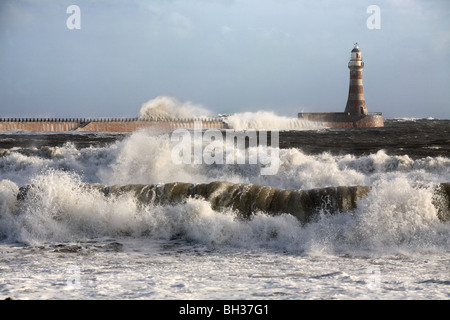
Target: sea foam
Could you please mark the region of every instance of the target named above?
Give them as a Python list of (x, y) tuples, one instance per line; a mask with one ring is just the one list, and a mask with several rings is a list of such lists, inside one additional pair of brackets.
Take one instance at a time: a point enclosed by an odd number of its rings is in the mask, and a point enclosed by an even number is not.
[(170, 240), (176, 238), (212, 247), (223, 246), (250, 248), (269, 248), (296, 253), (319, 254), (374, 254), (416, 252), (447, 250), (449, 244), (450, 226), (439, 220), (437, 210), (434, 205), (435, 193), (433, 186), (418, 188), (405, 178), (377, 182), (367, 196), (357, 201), (357, 208), (348, 212), (333, 214), (318, 207), (317, 218), (305, 224), (290, 214), (279, 213), (275, 215), (257, 209), (245, 220), (232, 208), (213, 209), (211, 203), (200, 197), (187, 198), (184, 202), (163, 205), (150, 202), (142, 205), (132, 194), (126, 193), (106, 196), (99, 190), (84, 188), (79, 176), (66, 172), (51, 170), (32, 179), (33, 189), (24, 200), (16, 200), (13, 196), (19, 187), (6, 179), (0, 183), (1, 225), (1, 239), (35, 245), (47, 242), (71, 242), (94, 238), (109, 237), (132, 237)]

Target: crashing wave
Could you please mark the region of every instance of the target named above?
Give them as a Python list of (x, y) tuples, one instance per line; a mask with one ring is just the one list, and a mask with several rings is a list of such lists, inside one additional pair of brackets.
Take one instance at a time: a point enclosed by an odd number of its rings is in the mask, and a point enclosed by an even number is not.
[[(101, 184), (84, 184), (83, 188), (89, 191), (96, 190), (107, 196), (121, 196), (125, 194), (132, 195), (140, 204), (163, 205), (171, 205), (183, 203), (190, 198), (200, 198), (209, 202), (213, 210), (221, 210), (228, 208), (238, 212), (242, 216), (247, 218), (257, 211), (275, 215), (283, 213), (287, 213), (296, 217), (303, 223), (311, 221), (317, 214), (325, 212), (330, 214), (352, 210), (357, 207), (357, 201), (368, 195), (373, 187), (366, 186), (345, 186), (321, 188), (306, 190), (290, 190), (254, 184), (240, 184), (221, 181), (216, 181), (205, 184), (198, 184), (174, 182), (174, 183), (143, 185), (145, 184), (136, 184), (108, 186)], [(438, 218), (443, 221), (450, 221), (450, 183), (441, 183), (436, 188), (436, 197), (433, 203), (438, 211)], [(21, 188), (17, 196), (18, 200), (25, 200), (29, 193), (33, 193), (33, 186), (29, 185)]]

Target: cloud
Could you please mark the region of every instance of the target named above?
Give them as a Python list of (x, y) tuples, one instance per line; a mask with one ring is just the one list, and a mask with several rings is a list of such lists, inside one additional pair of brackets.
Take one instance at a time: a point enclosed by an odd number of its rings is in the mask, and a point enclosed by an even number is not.
[(180, 37), (184, 37), (188, 36), (191, 32), (192, 28), (192, 23), (190, 19), (183, 15), (177, 12), (173, 12), (168, 15), (168, 20), (171, 31), (176, 35)]
[(224, 24), (221, 28), (221, 32), (223, 36), (225, 36), (233, 31), (232, 28), (229, 27), (225, 25)]
[[(379, 1), (382, 22), (380, 30), (369, 30), (366, 25), (368, 0), (356, 5), (348, 0), (336, 2), (331, 0), (310, 1), (280, 0), (174, 0), (170, 1), (78, 0), (0, 0), (0, 59), (3, 63), (0, 79), (0, 95), (5, 103), (2, 112), (16, 115), (49, 112), (70, 113), (75, 116), (82, 112), (112, 115), (125, 113), (124, 105), (137, 107), (149, 97), (167, 94), (208, 106), (218, 112), (253, 110), (260, 107), (275, 108), (281, 113), (296, 114), (298, 105), (308, 106), (309, 110), (334, 111), (342, 109), (338, 101), (346, 100), (348, 75), (346, 65), (354, 41), (360, 41), (367, 64), (364, 73), (368, 103), (373, 111), (391, 111), (394, 105), (398, 112), (422, 109), (432, 95), (436, 106), (434, 117), (448, 116), (448, 74), (450, 47), (448, 0), (407, 0)], [(72, 3), (81, 7), (82, 28), (79, 33), (66, 28), (66, 9)], [(415, 74), (430, 74), (429, 78), (420, 77)], [(77, 92), (77, 101), (72, 101), (73, 92)], [(403, 96), (410, 97), (411, 101), (405, 102)], [(400, 88), (389, 95), (393, 87)], [(433, 86), (426, 80), (433, 78)]]

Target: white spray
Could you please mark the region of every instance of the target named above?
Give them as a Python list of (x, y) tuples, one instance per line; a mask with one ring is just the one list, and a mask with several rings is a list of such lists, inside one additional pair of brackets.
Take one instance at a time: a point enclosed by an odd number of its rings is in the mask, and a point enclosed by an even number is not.
[(190, 102), (182, 102), (173, 97), (169, 96), (157, 96), (157, 97), (148, 101), (143, 104), (139, 113), (139, 118), (142, 119), (177, 119), (196, 118), (211, 117), (212, 113), (208, 110), (201, 106)]

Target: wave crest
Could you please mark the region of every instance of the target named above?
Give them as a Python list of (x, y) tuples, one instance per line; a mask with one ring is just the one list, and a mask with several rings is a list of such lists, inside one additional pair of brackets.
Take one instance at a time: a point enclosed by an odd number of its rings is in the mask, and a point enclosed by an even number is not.
[(175, 98), (174, 97), (162, 95), (147, 101), (142, 106), (139, 113), (139, 119), (145, 120), (154, 119), (175, 119), (196, 118), (211, 117), (212, 112), (206, 109), (199, 105), (188, 102), (182, 102)]
[(237, 113), (229, 116), (224, 120), (230, 128), (245, 130), (251, 129), (282, 130), (306, 130), (319, 129), (323, 127), (313, 122), (307, 120), (291, 117), (281, 116), (271, 111), (259, 111), (253, 112)]

